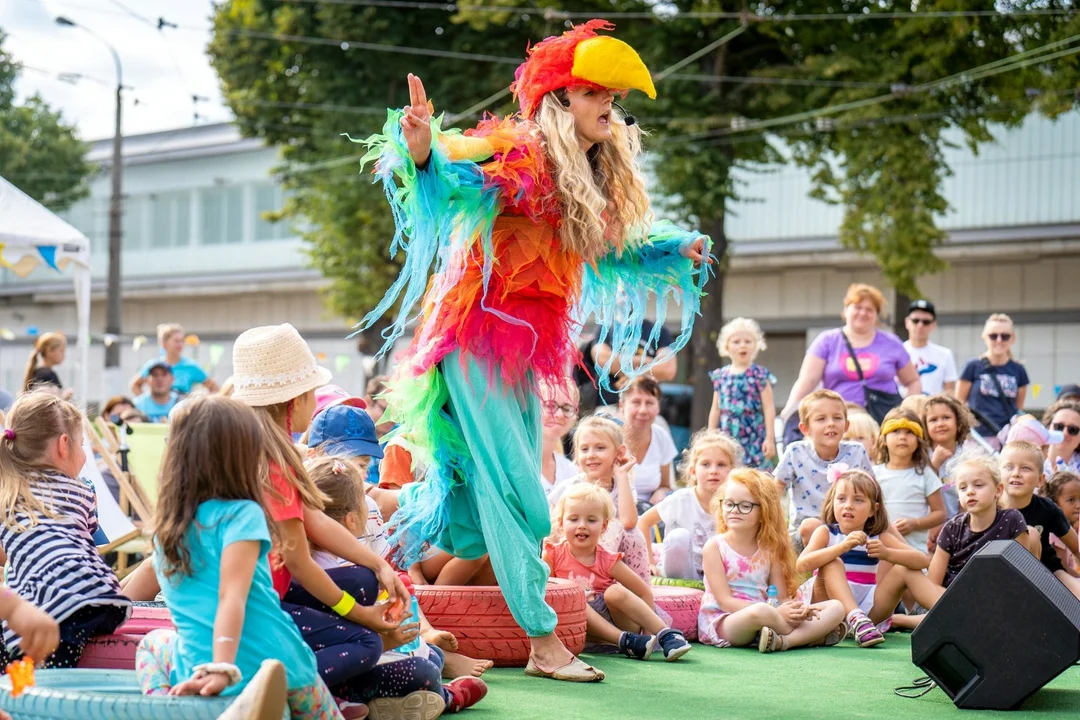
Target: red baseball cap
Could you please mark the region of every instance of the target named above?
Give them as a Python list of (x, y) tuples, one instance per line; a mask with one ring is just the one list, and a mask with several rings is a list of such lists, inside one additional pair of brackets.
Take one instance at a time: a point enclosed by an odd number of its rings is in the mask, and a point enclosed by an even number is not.
[(354, 397), (338, 386), (334, 385), (325, 385), (315, 390), (316, 405), (313, 417), (318, 415), (328, 408), (338, 405), (345, 405), (355, 407), (366, 410), (367, 404), (362, 398)]

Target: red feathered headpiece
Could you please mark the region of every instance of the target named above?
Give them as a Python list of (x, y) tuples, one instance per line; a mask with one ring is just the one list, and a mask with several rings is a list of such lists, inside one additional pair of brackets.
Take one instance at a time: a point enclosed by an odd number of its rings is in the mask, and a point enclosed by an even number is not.
[(561, 35), (549, 37), (528, 49), (526, 61), (516, 69), (515, 80), (509, 87), (519, 102), (522, 115), (530, 120), (534, 117), (544, 96), (550, 92), (572, 86), (591, 86), (623, 91), (633, 88), (640, 89), (655, 98), (655, 90), (644, 65), (630, 46), (613, 38), (597, 35), (597, 30), (611, 31), (615, 26), (606, 20), (595, 19), (573, 27)]

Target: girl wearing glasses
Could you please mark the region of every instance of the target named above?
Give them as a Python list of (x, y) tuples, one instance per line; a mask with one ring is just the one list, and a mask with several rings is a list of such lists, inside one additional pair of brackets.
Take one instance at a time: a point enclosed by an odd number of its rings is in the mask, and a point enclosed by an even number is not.
[(1048, 446), (1044, 472), (1048, 477), (1062, 469), (1080, 473), (1080, 423), (1080, 402), (1073, 400), (1059, 400), (1049, 407), (1043, 417), (1043, 423), (1052, 430), (1060, 432), (1063, 437), (1062, 442)]
[[(750, 646), (757, 640), (758, 650), (764, 653), (787, 650), (795, 647), (838, 643), (844, 634), (844, 606), (835, 599), (807, 605), (795, 599), (795, 559), (784, 521), (783, 511), (774, 478), (766, 472), (740, 467), (729, 474), (722, 493), (718, 493), (712, 502), (718, 533), (706, 543), (703, 554), (705, 590), (698, 622), (700, 642), (720, 647)], [(780, 603), (775, 606), (769, 604), (768, 586), (775, 586)]]
[(995, 436), (998, 429), (1006, 425), (1024, 406), (1029, 378), (1024, 366), (1012, 358), (1011, 350), (1016, 338), (1013, 322), (1008, 315), (998, 313), (988, 316), (982, 335), (988, 351), (967, 363), (962, 371), (955, 396), (988, 422), (976, 426), (976, 431), (993, 444), (997, 443)]

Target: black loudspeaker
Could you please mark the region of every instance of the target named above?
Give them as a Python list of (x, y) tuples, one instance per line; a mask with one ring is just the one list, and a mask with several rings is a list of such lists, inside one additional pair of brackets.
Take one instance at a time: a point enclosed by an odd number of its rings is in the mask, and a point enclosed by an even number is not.
[(1080, 601), (1019, 543), (1009, 540), (992, 541), (971, 558), (912, 635), (912, 661), (936, 682), (959, 708), (1010, 710), (1018, 708), (1028, 697), (1080, 659)]

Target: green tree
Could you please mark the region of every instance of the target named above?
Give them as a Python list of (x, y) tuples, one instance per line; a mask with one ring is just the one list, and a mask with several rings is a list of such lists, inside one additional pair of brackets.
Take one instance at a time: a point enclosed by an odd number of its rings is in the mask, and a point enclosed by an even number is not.
[(78, 139), (74, 126), (65, 122), (60, 113), (54, 111), (37, 95), (28, 98), (24, 104), (16, 104), (14, 83), (18, 76), (19, 66), (2, 48), (4, 34), (0, 30), (0, 173), (32, 198), (57, 211), (65, 209), (90, 192), (85, 181), (92, 168), (85, 158), (86, 146)]
[[(710, 283), (690, 355), (690, 376), (696, 385), (694, 425), (704, 425), (711, 393), (706, 371), (718, 364), (714, 344), (722, 319), (725, 207), (740, 194), (732, 170), (791, 160), (813, 169), (813, 195), (845, 207), (840, 242), (873, 257), (898, 292), (915, 293), (917, 277), (943, 268), (933, 251), (945, 238), (936, 221), (948, 209), (940, 188), (949, 171), (942, 150), (959, 141), (974, 147), (991, 139), (992, 124), (1016, 125), (1034, 109), (1053, 116), (1074, 106), (1079, 74), (1075, 56), (1052, 59), (1029, 53), (1056, 41), (1061, 52), (1080, 31), (1079, 15), (1046, 13), (1072, 9), (1073, 0), (924, 0), (916, 4), (890, 0), (671, 0), (658, 5), (635, 0), (571, 3), (542, 0), (545, 12), (522, 13), (519, 0), (492, 0), (451, 15), (432, 9), (231, 0), (218, 8), (211, 53), (243, 130), (281, 146), (287, 162), (311, 162), (355, 151), (334, 134), (346, 128), (361, 136), (381, 124), (385, 105), (401, 106), (406, 100), (405, 73), (420, 73), (437, 104), (459, 112), (505, 88), (527, 42), (560, 31), (568, 20), (562, 11), (636, 14), (616, 19), (618, 36), (637, 48), (656, 73), (731, 34), (730, 39), (658, 79), (659, 98), (654, 104), (632, 94), (626, 104), (654, 134), (649, 143), (658, 192), (668, 213), (711, 234), (721, 270)], [(355, 316), (373, 305), (390, 277), (385, 248), (391, 229), (378, 190), (353, 187), (354, 164), (293, 176), (292, 210), (308, 218), (316, 264), (335, 280), (335, 307)], [(357, 41), (489, 55), (497, 60), (486, 62), (358, 50)], [(325, 44), (272, 38), (272, 34), (328, 38)], [(505, 96), (486, 106), (495, 113), (514, 109)], [(1032, 65), (1011, 67), (989, 65), (1009, 56)], [(302, 103), (348, 105), (349, 111), (297, 106)], [(931, 15), (957, 11), (991, 15)]]

